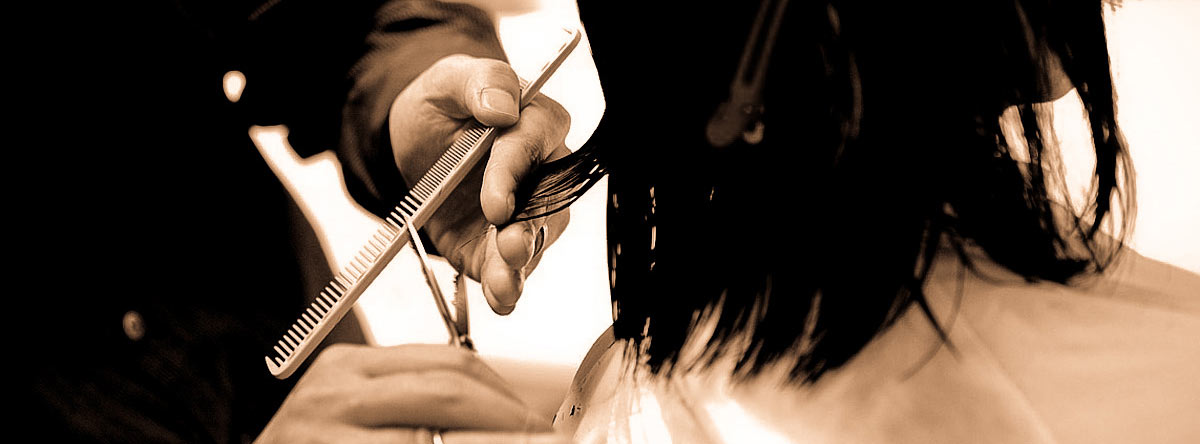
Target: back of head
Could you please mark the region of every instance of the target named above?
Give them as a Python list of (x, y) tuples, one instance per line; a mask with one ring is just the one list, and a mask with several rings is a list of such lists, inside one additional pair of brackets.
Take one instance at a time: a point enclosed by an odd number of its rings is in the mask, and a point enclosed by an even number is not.
[[(738, 142), (728, 147), (656, 146), (654, 150), (587, 146), (566, 162), (597, 162), (611, 171), (609, 214), (610, 259), (616, 336), (641, 342), (654, 371), (702, 366), (731, 353), (747, 375), (781, 358), (792, 364), (795, 381), (810, 382), (847, 361), (914, 303), (926, 309), (921, 289), (940, 246), (961, 250), (968, 245), (980, 247), (991, 260), (1031, 280), (1065, 282), (1078, 274), (1103, 271), (1119, 250), (1127, 227), (1115, 227), (1111, 238), (1099, 231), (1115, 212), (1132, 212), (1132, 170), (1116, 121), (1101, 1), (1004, 0), (975, 2), (791, 2), (775, 44), (763, 96), (765, 139), (757, 144)], [(1057, 98), (1074, 86), (1087, 114), (1097, 161), (1090, 200), (1078, 214), (1066, 200), (1047, 108), (1036, 104)], [(676, 362), (689, 332), (705, 314), (718, 318), (704, 359)], [(1001, 116), (1010, 109), (1024, 135), (1009, 139), (1002, 130)], [(635, 119), (610, 106), (606, 119)]]

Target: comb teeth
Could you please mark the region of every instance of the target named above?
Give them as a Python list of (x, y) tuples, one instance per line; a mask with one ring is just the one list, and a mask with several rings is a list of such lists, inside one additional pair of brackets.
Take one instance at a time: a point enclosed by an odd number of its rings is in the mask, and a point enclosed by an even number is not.
[(398, 204), (364, 245), (318, 295), (310, 305), (304, 309), (273, 348), (274, 353), (265, 358), (270, 372), (280, 379), (289, 377), (310, 354), (313, 349), (351, 308), (356, 300), (382, 269), (410, 239), (404, 220), (411, 220), (418, 228), (441, 203), (450, 189), (457, 186), (468, 169), (481, 157), (484, 150), (480, 150), (495, 131), (473, 120), (459, 138)]
[[(409, 234), (403, 221), (407, 219), (413, 224), (413, 229), (419, 229), (439, 207), (489, 149), (496, 130), (472, 120), (456, 140), (384, 220), (376, 232), (352, 260), (329, 283), (311, 304), (302, 313), (273, 348), (274, 353), (264, 357), (271, 374), (280, 379), (288, 378), (310, 354), (315, 347), (349, 311), (362, 293), (409, 240)], [(581, 40), (581, 32), (574, 31), (571, 42), (562, 47), (551, 63), (547, 65), (532, 83), (520, 78), (521, 88), (520, 107), (523, 108), (531, 102), (544, 82)]]
[(310, 342), (319, 342), (339, 319), (345, 315), (352, 303), (348, 303), (346, 296), (359, 282), (362, 277), (386, 255), (390, 245), (400, 240), (400, 232), (392, 230), (384, 226), (379, 229), (368, 244), (351, 260), (342, 273), (336, 275), (301, 313), (277, 343), (272, 348), (275, 353), (267, 357), (266, 361), (272, 374), (280, 378), (287, 378), (311, 351)]
[[(427, 200), (437, 192), (445, 180), (457, 167), (461, 166), (461, 161), (486, 137), (494, 131), (490, 128), (484, 126), (477, 121), (471, 121), (464, 132), (417, 183), (401, 203), (419, 204)], [(402, 219), (397, 218), (392, 221), (394, 226), (402, 223)]]

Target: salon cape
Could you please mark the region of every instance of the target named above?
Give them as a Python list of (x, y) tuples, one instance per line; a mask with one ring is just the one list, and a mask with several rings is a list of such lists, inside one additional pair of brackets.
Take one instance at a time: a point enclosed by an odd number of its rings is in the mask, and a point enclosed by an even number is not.
[(1200, 443), (1200, 275), (1150, 259), (1127, 248), (1117, 263), (1102, 275), (1080, 279), (1069, 286), (1052, 283), (1032, 283), (984, 259), (976, 259), (976, 272), (967, 271), (953, 254), (942, 254), (926, 286), (927, 296), (938, 319), (948, 332), (952, 347), (943, 345), (920, 310), (913, 307), (842, 368), (827, 373), (814, 385), (802, 387), (782, 383), (785, 372), (774, 368), (744, 383), (730, 384), (728, 362), (706, 370), (664, 379), (649, 376), (625, 341), (613, 341), (611, 329), (592, 347), (556, 416), (556, 428), (570, 432), (581, 443)]

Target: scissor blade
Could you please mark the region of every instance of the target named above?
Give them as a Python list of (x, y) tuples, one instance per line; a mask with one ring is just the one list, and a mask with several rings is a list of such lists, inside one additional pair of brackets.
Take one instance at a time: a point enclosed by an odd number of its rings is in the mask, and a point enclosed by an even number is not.
[(455, 279), (455, 292), (452, 299), (452, 303), (455, 309), (455, 321), (457, 330), (464, 338), (469, 337), (469, 322), (466, 277), (460, 273)]
[(445, 323), (451, 338), (451, 342), (455, 345), (461, 345), (460, 332), (458, 331), (454, 317), (450, 314), (443, 294), (441, 290), (433, 270), (428, 263), (428, 257), (418, 234), (413, 224), (406, 217), (405, 224), (410, 234), (411, 242), (416, 253), (427, 283), (431, 291), (438, 309)]

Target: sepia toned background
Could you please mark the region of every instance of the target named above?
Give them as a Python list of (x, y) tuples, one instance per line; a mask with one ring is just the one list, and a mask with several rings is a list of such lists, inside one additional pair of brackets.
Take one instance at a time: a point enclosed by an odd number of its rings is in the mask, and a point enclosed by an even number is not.
[[(1200, 147), (1200, 81), (1200, 0), (1148, 0), (1126, 2), (1108, 14), (1110, 49), (1118, 94), (1119, 119), (1130, 145), (1137, 172), (1138, 211), (1131, 245), (1143, 255), (1200, 273)], [(469, 284), (472, 334), (482, 356), (539, 363), (568, 379), (576, 364), (611, 320), (605, 254), (604, 183), (572, 207), (571, 226), (545, 256), (526, 284), (524, 295), (511, 316), (494, 316), (475, 282)], [(378, 221), (350, 201), (341, 182), (340, 168), (330, 151), (309, 159), (298, 159), (286, 144), (285, 128), (256, 128), (251, 131), (257, 145), (315, 224), (332, 265), (345, 263), (366, 240)], [(410, 342), (443, 342), (448, 339), (411, 250), (404, 250), (358, 303), (376, 343), (387, 345)], [(561, 42), (545, 37), (560, 35), (559, 26), (579, 23), (573, 2), (556, 0), (499, 2), (475, 2), (495, 13), (500, 35), (512, 64), (520, 75), (529, 78)], [(585, 40), (541, 92), (562, 103), (572, 114), (572, 127), (566, 145), (578, 149), (594, 129), (603, 110), (603, 100)], [(1076, 94), (1072, 93), (1054, 103), (1056, 129), (1066, 165), (1068, 185), (1077, 203), (1087, 187), (1092, 167), (1088, 132)], [(436, 267), (445, 292), (450, 295), (453, 272), (444, 262)], [(226, 85), (233, 90), (253, 80), (227, 76)]]

